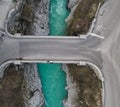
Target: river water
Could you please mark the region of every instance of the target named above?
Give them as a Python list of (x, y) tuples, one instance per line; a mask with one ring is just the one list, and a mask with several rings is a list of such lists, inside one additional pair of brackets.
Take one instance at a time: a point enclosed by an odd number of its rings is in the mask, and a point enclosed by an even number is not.
[[(64, 107), (62, 102), (66, 97), (67, 99), (67, 91), (65, 90), (66, 82), (66, 75), (64, 71), (62, 69), (62, 64), (38, 64), (38, 69), (42, 84), (42, 90), (45, 97), (45, 107)], [(55, 35), (53, 36), (60, 35), (65, 35), (66, 31), (66, 26), (67, 26), (65, 22), (66, 17), (69, 15), (69, 11), (66, 8), (67, 4), (67, 0), (50, 0), (50, 9), (49, 20), (50, 34), (48, 35)]]

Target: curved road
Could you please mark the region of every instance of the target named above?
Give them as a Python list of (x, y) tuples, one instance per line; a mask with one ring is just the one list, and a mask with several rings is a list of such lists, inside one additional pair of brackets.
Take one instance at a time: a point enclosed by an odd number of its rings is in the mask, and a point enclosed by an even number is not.
[(103, 73), (105, 81), (105, 107), (120, 107), (120, 45), (119, 47), (120, 43), (120, 0), (107, 0), (107, 1), (102, 7), (99, 13), (96, 26), (94, 32), (95, 33), (99, 34), (105, 37), (104, 41), (98, 46), (98, 50), (101, 51), (103, 60), (103, 68), (101, 69)]

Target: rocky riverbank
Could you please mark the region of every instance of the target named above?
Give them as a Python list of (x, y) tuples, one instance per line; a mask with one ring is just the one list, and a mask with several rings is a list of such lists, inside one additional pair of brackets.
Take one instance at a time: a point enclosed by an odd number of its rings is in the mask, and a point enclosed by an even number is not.
[(30, 24), (29, 28), (26, 28), (29, 30), (25, 33), (27, 34), (31, 34), (32, 36), (32, 34), (36, 35), (40, 35), (44, 36), (49, 34), (49, 25), (48, 27), (49, 19), (49, 0), (39, 0), (41, 1), (37, 0), (33, 0), (33, 2), (31, 2), (31, 4), (33, 8), (33, 13), (32, 13), (34, 17), (33, 18), (32, 22)]
[(38, 72), (36, 64), (23, 64), (23, 72), (24, 70), (23, 74), (26, 82), (26, 91), (24, 95), (24, 96), (26, 107), (43, 107), (45, 102), (44, 101), (44, 97), (41, 89), (42, 87), (40, 78)]
[(69, 72), (68, 66), (65, 64), (64, 63), (62, 67), (66, 74), (66, 80), (67, 84), (66, 89), (68, 92), (68, 98), (63, 101), (65, 107), (79, 107), (79, 106), (76, 102), (75, 104), (76, 101), (74, 100), (78, 98), (78, 91), (79, 91), (77, 87), (77, 85), (75, 81), (73, 81), (72, 77)]
[(31, 64), (27, 65), (29, 64), (20, 65), (16, 66), (12, 64), (11, 64), (9, 65), (8, 65), (4, 68), (3, 69), (0, 73), (0, 103), (1, 107), (43, 107), (44, 103), (44, 99), (43, 95), (41, 91), (41, 84), (39, 76), (35, 65)]
[(102, 83), (101, 81), (94, 71), (88, 66), (79, 66), (73, 64), (69, 65), (63, 65), (63, 68), (67, 75), (66, 81), (67, 79), (67, 85), (66, 89), (68, 90), (68, 100), (67, 98), (64, 102), (65, 107), (103, 107), (102, 102)]
[(49, 0), (30, 0), (18, 1), (16, 0), (14, 4), (16, 4), (16, 5), (13, 12), (12, 11), (11, 16), (8, 20), (8, 27), (7, 25), (8, 32), (9, 32), (14, 35), (15, 33), (19, 33), (23, 35), (34, 35), (32, 34), (41, 35), (48, 35), (49, 33), (49, 25), (48, 27), (49, 19)]
[(67, 24), (68, 24), (67, 35), (71, 35), (69, 36), (73, 35), (76, 36), (80, 34), (86, 34), (89, 30), (92, 22), (96, 14), (97, 9), (99, 5), (99, 3), (101, 3), (105, 0), (74, 0), (76, 1), (72, 0), (69, 0), (68, 7), (69, 10), (70, 8), (71, 12), (70, 14), (66, 20)]
[(6, 68), (3, 75), (1, 76), (0, 81), (0, 106), (3, 107), (25, 107), (24, 99), (25, 85), (26, 83), (24, 77), (22, 73), (22, 69), (16, 70), (16, 67), (14, 65), (10, 65), (9, 68)]

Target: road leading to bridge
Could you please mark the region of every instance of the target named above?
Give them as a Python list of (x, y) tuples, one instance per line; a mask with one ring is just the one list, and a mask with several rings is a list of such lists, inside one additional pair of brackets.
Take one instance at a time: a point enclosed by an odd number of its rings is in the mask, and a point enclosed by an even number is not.
[(7, 17), (8, 12), (10, 9), (12, 4), (12, 0), (0, 0), (0, 29), (3, 28), (4, 28), (5, 21)]
[(94, 32), (104, 36), (105, 38), (105, 39), (98, 47), (101, 52), (103, 61), (103, 68), (101, 70), (103, 73), (105, 81), (105, 107), (120, 107), (120, 45), (119, 47), (120, 43), (120, 0), (107, 0), (107, 1), (102, 7), (99, 13), (99, 17), (98, 17), (96, 26)]

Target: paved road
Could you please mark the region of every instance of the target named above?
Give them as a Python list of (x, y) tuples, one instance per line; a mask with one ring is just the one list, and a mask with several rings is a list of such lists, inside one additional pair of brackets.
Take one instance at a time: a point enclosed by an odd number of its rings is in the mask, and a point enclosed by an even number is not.
[(5, 20), (7, 16), (8, 12), (10, 9), (12, 5), (12, 0), (0, 0), (0, 30), (2, 28), (3, 29), (4, 28)]
[(102, 60), (100, 52), (91, 48), (90, 50), (87, 45), (81, 46), (81, 42), (85, 41), (84, 40), (80, 40), (80, 38), (61, 38), (61, 39), (56, 37), (54, 38), (34, 38), (22, 38), (20, 39), (8, 37), (3, 37), (4, 41), (0, 46), (1, 51), (0, 52), (0, 63), (1, 63), (10, 59), (21, 58), (25, 60), (31, 60), (52, 61), (72, 61), (76, 61), (77, 64), (80, 60), (87, 60), (93, 63), (96, 63), (100, 68), (101, 66)]
[(101, 9), (100, 13), (99, 14), (98, 20), (95, 31), (93, 32), (100, 34), (105, 37), (105, 38), (101, 45), (98, 46), (98, 47), (102, 54), (103, 62), (103, 66), (102, 71), (104, 75), (105, 81), (105, 107), (120, 107), (120, 45), (119, 47), (120, 43), (120, 0), (108, 0)]

